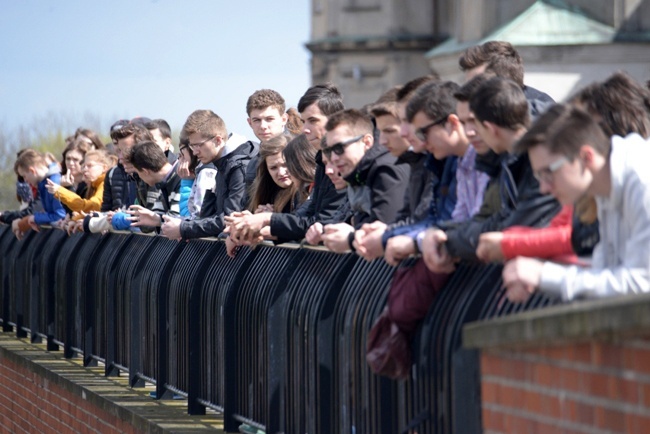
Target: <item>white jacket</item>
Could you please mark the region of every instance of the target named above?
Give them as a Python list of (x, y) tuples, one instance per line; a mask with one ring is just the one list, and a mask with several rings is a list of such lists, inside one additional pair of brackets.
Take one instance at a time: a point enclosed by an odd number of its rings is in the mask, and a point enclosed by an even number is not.
[(650, 292), (650, 166), (650, 143), (637, 134), (632, 134), (625, 137), (613, 136), (612, 141), (612, 151), (609, 160), (612, 186), (609, 197), (597, 197), (600, 241), (594, 249), (591, 268), (569, 267), (548, 262), (544, 264), (540, 288), (544, 291), (560, 294), (564, 300), (571, 300), (577, 297), (603, 297), (631, 293)]

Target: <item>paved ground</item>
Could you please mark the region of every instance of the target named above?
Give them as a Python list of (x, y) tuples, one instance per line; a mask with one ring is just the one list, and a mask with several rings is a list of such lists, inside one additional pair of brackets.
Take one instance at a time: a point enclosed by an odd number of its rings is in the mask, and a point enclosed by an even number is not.
[(128, 376), (108, 377), (103, 376), (104, 366), (84, 367), (81, 358), (65, 359), (62, 351), (48, 352), (44, 344), (32, 344), (29, 339), (17, 339), (14, 333), (0, 333), (0, 364), (5, 356), (13, 361), (33, 370), (71, 391), (84, 394), (84, 398), (112, 413), (121, 415), (125, 419), (136, 422), (142, 428), (148, 427), (147, 431), (160, 431), (172, 433), (199, 432), (212, 432), (223, 433), (223, 420), (220, 414), (209, 410), (205, 416), (191, 416), (187, 414), (187, 403), (185, 399), (173, 400), (155, 400), (150, 397), (150, 392), (156, 390), (152, 384), (141, 388), (132, 388), (128, 386)]

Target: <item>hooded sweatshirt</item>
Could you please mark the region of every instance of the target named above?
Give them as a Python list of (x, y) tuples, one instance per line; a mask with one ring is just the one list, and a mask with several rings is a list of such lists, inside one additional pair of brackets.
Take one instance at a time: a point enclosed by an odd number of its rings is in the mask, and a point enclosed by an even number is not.
[(246, 140), (243, 136), (236, 134), (231, 134), (224, 148), (222, 156), (212, 161), (217, 171), (214, 189), (206, 191), (199, 218), (195, 220), (185, 220), (181, 222), (180, 231), (183, 238), (187, 239), (218, 236), (225, 229), (224, 216), (243, 209), (243, 198), (246, 190), (245, 177), (247, 167), (252, 158), (258, 154), (258, 147), (254, 142)]

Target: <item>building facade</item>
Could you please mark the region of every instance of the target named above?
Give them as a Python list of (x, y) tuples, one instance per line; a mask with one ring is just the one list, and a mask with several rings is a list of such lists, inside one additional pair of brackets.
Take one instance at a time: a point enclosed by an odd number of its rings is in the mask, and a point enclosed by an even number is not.
[(526, 66), (526, 83), (545, 91), (560, 101), (589, 82), (603, 79), (616, 70), (624, 70), (643, 82), (650, 78), (650, 0), (312, 0), (312, 32), (307, 47), (312, 53), (312, 83), (328, 81), (336, 83), (344, 94), (346, 107), (360, 107), (372, 101), (391, 87), (427, 73), (436, 72), (443, 78), (462, 81), (457, 61), (459, 55), (465, 48), (491, 40), (505, 40), (511, 42), (521, 54)]

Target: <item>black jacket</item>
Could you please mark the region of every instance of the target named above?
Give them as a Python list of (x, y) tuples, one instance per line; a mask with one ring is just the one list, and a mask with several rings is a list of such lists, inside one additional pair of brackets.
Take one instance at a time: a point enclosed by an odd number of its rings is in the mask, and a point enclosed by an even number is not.
[(346, 190), (337, 191), (329, 178), (325, 173), (325, 169), (322, 160), (322, 154), (320, 150), (316, 155), (316, 160), (317, 164), (313, 189), (310, 198), (291, 214), (272, 213), (270, 227), (272, 235), (278, 238), (279, 241), (298, 241), (303, 239), (309, 227), (317, 221), (325, 221), (331, 219), (340, 205), (347, 201), (347, 197)]
[(109, 170), (105, 177), (104, 184), (104, 190), (102, 204), (100, 211), (104, 212), (117, 210), (134, 204), (136, 197), (136, 181), (127, 175), (122, 165), (118, 164)]
[(428, 215), (430, 207), (430, 203), (433, 197), (432, 188), (433, 184), (432, 179), (435, 175), (433, 171), (428, 170), (425, 164), (427, 159), (427, 154), (416, 153), (411, 151), (408, 151), (397, 158), (396, 165), (406, 164), (410, 168), (410, 172), (407, 190), (404, 199), (404, 205), (398, 214), (396, 221), (390, 227), (395, 227), (412, 224), (425, 219)]
[(208, 190), (205, 194), (199, 219), (190, 221), (186, 220), (182, 221), (180, 228), (181, 234), (184, 239), (218, 236), (224, 229), (224, 216), (242, 210), (242, 200), (245, 194), (245, 176), (247, 167), (252, 158), (258, 154), (258, 146), (254, 143), (248, 140), (228, 154), (212, 162), (217, 170), (215, 191)]
[(410, 173), (409, 165), (397, 165), (395, 157), (391, 155), (384, 146), (375, 143), (366, 153), (356, 167), (354, 171), (345, 178), (348, 183), (348, 199), (350, 206), (350, 216), (344, 219), (357, 229), (363, 224), (379, 220), (385, 223), (392, 223), (397, 219), (398, 213), (402, 207)]
[[(536, 227), (545, 226), (560, 209), (559, 203), (550, 195), (541, 195), (538, 182), (534, 177), (527, 154), (513, 155), (505, 154), (500, 157), (503, 164), (496, 181), (501, 198), (508, 198), (500, 201), (500, 210), (487, 218), (476, 215), (467, 221), (456, 225), (446, 231), (447, 237), (446, 247), (451, 256), (469, 260), (476, 260), (476, 250), (479, 238), (482, 233), (494, 231), (500, 231), (515, 225)], [(502, 174), (504, 170), (510, 173), (516, 187), (514, 202), (507, 195)]]

